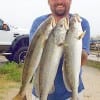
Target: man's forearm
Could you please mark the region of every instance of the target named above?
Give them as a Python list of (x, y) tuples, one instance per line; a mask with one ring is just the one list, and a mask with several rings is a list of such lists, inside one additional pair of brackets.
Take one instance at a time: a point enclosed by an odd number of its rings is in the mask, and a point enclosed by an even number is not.
[(81, 62), (81, 66), (85, 65), (87, 61), (88, 57), (88, 55), (86, 51), (84, 50), (82, 50)]

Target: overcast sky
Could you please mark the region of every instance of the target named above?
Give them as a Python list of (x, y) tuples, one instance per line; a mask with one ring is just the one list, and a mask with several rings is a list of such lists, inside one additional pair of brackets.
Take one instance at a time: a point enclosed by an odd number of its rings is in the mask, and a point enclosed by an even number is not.
[[(0, 18), (2, 19), (6, 22), (10, 24), (21, 28), (25, 28), (29, 30), (30, 30), (30, 28), (34, 19), (39, 16), (45, 14), (49, 13), (50, 12), (48, 4), (48, 0), (0, 0)], [(98, 0), (72, 0), (72, 3), (70, 12), (73, 13), (80, 13), (78, 14), (84, 17), (89, 21), (91, 29), (91, 36), (99, 35), (100, 33), (100, 12), (99, 14), (100, 6), (100, 1)]]

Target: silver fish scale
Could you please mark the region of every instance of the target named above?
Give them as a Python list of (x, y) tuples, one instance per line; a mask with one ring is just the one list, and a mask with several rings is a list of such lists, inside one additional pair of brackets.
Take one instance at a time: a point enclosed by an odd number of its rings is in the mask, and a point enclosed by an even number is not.
[(62, 69), (63, 73), (63, 78), (65, 86), (67, 90), (72, 92), (72, 100), (77, 100), (78, 94), (79, 77), (79, 76), (81, 64), (81, 60), (82, 48), (82, 38), (83, 38), (82, 36), (84, 33), (82, 29), (80, 17), (79, 16), (75, 14), (75, 15), (70, 18), (69, 26), (69, 30), (67, 35), (66, 36), (65, 43), (68, 45), (64, 47), (64, 60)]
[[(66, 34), (67, 29), (68, 31), (68, 26), (69, 26), (66, 20), (67, 20), (66, 18), (62, 18), (57, 24), (53, 30), (53, 32), (52, 30), (46, 42), (46, 44), (44, 48), (43, 52), (39, 66), (39, 71), (38, 69), (39, 73), (39, 83), (37, 87), (37, 90), (39, 90), (38, 94), (39, 95), (39, 99), (42, 100), (47, 100), (48, 94), (49, 94), (51, 89), (52, 89), (56, 75), (60, 59), (62, 56), (63, 50), (63, 46), (59, 44), (65, 43), (64, 42)], [(39, 87), (39, 89), (38, 88)]]

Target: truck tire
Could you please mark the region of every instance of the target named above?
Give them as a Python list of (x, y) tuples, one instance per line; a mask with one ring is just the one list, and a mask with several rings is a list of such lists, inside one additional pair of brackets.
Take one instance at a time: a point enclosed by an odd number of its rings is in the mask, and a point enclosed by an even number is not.
[(15, 50), (13, 56), (13, 61), (15, 61), (17, 63), (23, 63), (27, 52), (28, 47), (26, 46), (24, 47), (19, 48), (16, 52)]
[(5, 57), (11, 62), (12, 60), (13, 62), (13, 55), (6, 55)]

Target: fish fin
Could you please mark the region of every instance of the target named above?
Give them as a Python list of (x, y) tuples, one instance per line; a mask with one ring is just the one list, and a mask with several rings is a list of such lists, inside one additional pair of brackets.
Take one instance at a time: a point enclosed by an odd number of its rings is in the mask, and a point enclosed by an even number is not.
[(30, 83), (33, 83), (33, 75), (30, 81)]
[(58, 46), (63, 46), (65, 44), (63, 43), (59, 43)]
[(62, 72), (63, 74), (63, 79), (65, 86), (68, 91), (72, 92), (72, 90), (67, 76), (65, 73), (66, 73), (66, 70), (63, 62)]
[(68, 44), (66, 43), (64, 43), (64, 47), (68, 47)]
[(27, 100), (26, 94), (23, 98), (20, 94), (18, 94), (11, 100)]
[(78, 38), (79, 40), (83, 38), (86, 32), (85, 30), (84, 32), (79, 35)]
[(33, 85), (34, 83), (33, 87), (35, 92), (35, 94), (38, 98), (40, 96), (39, 89), (39, 67), (38, 67), (35, 74), (34, 78), (34, 82)]
[(43, 48), (44, 48), (46, 44), (47, 40), (45, 38), (44, 40), (42, 49)]
[(49, 92), (50, 94), (54, 92), (55, 91), (55, 87), (54, 84)]
[(23, 99), (23, 100), (27, 100), (26, 94)]
[(58, 45), (58, 46), (62, 46), (67, 47), (69, 45), (66, 43), (61, 43), (59, 44)]
[(82, 32), (78, 37), (74, 37), (79, 40), (83, 38), (86, 32), (85, 30), (84, 32)]

